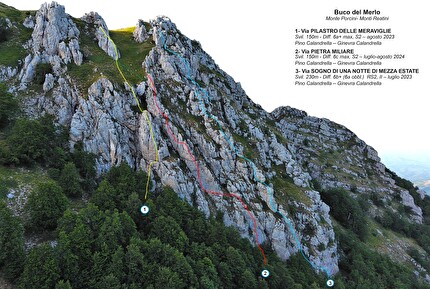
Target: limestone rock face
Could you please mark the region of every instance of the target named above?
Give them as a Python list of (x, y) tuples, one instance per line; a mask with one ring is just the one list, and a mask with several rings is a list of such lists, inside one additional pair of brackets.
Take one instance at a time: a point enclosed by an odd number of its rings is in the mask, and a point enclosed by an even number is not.
[(133, 141), (134, 137), (133, 134), (136, 129), (137, 116), (133, 114), (130, 108), (131, 98), (119, 94), (114, 90), (111, 82), (105, 78), (101, 78), (92, 85), (88, 90), (88, 100), (79, 99), (78, 108), (74, 114), (71, 121), (70, 135), (72, 144), (78, 141), (83, 141), (86, 150), (97, 153), (103, 161), (98, 163), (98, 172), (106, 171), (110, 166), (119, 164), (125, 162), (132, 166), (136, 165), (132, 156), (132, 148), (135, 152)]
[(79, 43), (77, 39), (71, 39), (68, 46), (69, 46), (71, 54), (76, 65), (81, 65), (83, 61), (83, 55), (79, 50)]
[(16, 75), (18, 71), (18, 69), (16, 68), (4, 66), (0, 66), (0, 81), (6, 81), (10, 79)]
[(34, 55), (34, 57), (30, 54), (25, 58), (24, 62), (24, 66), (20, 73), (20, 75), (21, 83), (25, 84), (31, 82), (34, 76), (37, 65), (41, 62), (41, 58), (38, 54)]
[(23, 23), (28, 27), (34, 27), (31, 38), (25, 46), (30, 48), (30, 53), (24, 60), (23, 68), (20, 73), (20, 90), (25, 89), (35, 76), (36, 71), (38, 64), (50, 64), (52, 68), (54, 75), (59, 76), (63, 74), (66, 70), (65, 66), (73, 61), (77, 65), (81, 65), (83, 61), (83, 53), (80, 51), (79, 38), (80, 33), (76, 25), (65, 11), (65, 7), (55, 2), (49, 4), (45, 2), (37, 12), (34, 18), (29, 16)]
[[(150, 73), (157, 83), (177, 83), (168, 89), (163, 86), (157, 86), (158, 100), (162, 111), (168, 114), (171, 120), (170, 129), (189, 144), (193, 154), (201, 157), (200, 166), (201, 178), (205, 188), (230, 194), (238, 194), (245, 200), (258, 220), (257, 230), (260, 242), (268, 241), (281, 258), (286, 259), (301, 249), (319, 269), (334, 273), (338, 271), (337, 258), (337, 250), (334, 233), (329, 216), (329, 208), (321, 200), (318, 192), (309, 189), (310, 174), (302, 170), (292, 153), (272, 132), (260, 124), (272, 120), (271, 116), (248, 98), (240, 85), (219, 69), (215, 62), (203, 51), (198, 43), (193, 42), (181, 34), (167, 17), (159, 17), (151, 21), (156, 47), (145, 60), (145, 69)], [(172, 185), (178, 193), (186, 199), (197, 199), (198, 207), (207, 215), (214, 214), (213, 207), (222, 212), (227, 225), (236, 226), (241, 234), (254, 242), (255, 238), (251, 233), (252, 223), (244, 209), (236, 201), (206, 194), (199, 186), (180, 185), (186, 180), (177, 177), (166, 179), (166, 184)], [(303, 188), (303, 202), (273, 198), (269, 189), (256, 180), (266, 182), (271, 188), (273, 180), (286, 177), (291, 178), (295, 184)], [(195, 165), (187, 160), (190, 155), (180, 146), (170, 140), (167, 146), (169, 151), (176, 151), (191, 174), (195, 178), (197, 171)], [(154, 116), (155, 125), (161, 124), (160, 130), (168, 135), (168, 130), (163, 124), (163, 119), (155, 104), (151, 94), (147, 94), (148, 111)], [(252, 157), (253, 163), (245, 161), (240, 156), (248, 152), (249, 148), (235, 141), (235, 137), (244, 138), (255, 145)], [(187, 114), (199, 119), (196, 125), (191, 127), (183, 118)], [(311, 236), (305, 236), (300, 233), (306, 226), (313, 227), (315, 234)], [(291, 223), (291, 228), (286, 221), (275, 217), (275, 211), (282, 211)], [(300, 208), (300, 213), (292, 214), (287, 211), (286, 204)], [(189, 78), (205, 84), (204, 92)], [(291, 232), (293, 228), (297, 232), (298, 244)], [(164, 50), (164, 41), (170, 50), (178, 55)], [(265, 211), (264, 206), (273, 208)], [(180, 110), (174, 108), (183, 105)], [(280, 168), (274, 171), (274, 166)]]
[[(225, 224), (237, 227), (241, 235), (255, 243), (252, 218), (236, 199), (207, 194), (207, 190), (227, 194), (235, 194), (243, 199), (255, 217), (260, 243), (268, 242), (280, 257), (285, 259), (301, 250), (306, 254), (317, 268), (335, 274), (338, 270), (337, 247), (328, 207), (320, 200), (318, 192), (309, 188), (310, 176), (299, 164), (290, 150), (275, 133), (260, 124), (272, 120), (271, 116), (248, 98), (240, 85), (218, 67), (211, 57), (204, 52), (199, 45), (182, 35), (167, 17), (159, 17), (151, 22), (153, 38), (157, 44), (144, 61), (144, 70), (152, 75), (158, 91), (155, 99), (149, 81), (137, 84), (136, 91), (145, 101), (159, 153), (159, 162), (152, 166), (153, 173), (161, 181), (152, 183), (157, 187), (170, 186), (182, 198), (196, 206), (208, 216), (218, 211), (223, 213)], [(122, 162), (146, 171), (150, 163), (157, 158), (146, 116), (131, 109), (136, 104), (130, 90), (118, 90), (107, 78), (100, 78), (90, 86), (86, 98), (73, 98), (73, 110), (63, 111), (62, 121), (70, 118), (70, 130), (71, 148), (77, 142), (83, 142), (85, 149), (98, 155), (97, 170), (101, 173)], [(275, 185), (275, 196), (285, 196), (276, 198), (272, 195), (273, 182), (290, 177), (292, 186), (298, 185), (303, 196), (299, 199), (287, 199), (288, 192), (276, 192), (279, 187)], [(187, 64), (180, 57), (164, 50), (164, 40), (170, 49), (185, 57)], [(252, 153), (252, 164), (239, 156), (249, 153), (250, 149)], [(248, 139), (253, 145), (253, 149), (247, 146), (237, 139)], [(303, 228), (313, 228), (313, 235), (303, 235)], [(275, 217), (276, 210), (282, 212), (288, 221)], [(190, 77), (206, 85), (203, 92)], [(301, 208), (293, 214), (286, 208), (291, 206)], [(195, 165), (189, 152), (198, 158), (199, 168)], [(169, 115), (168, 128), (162, 113)], [(267, 187), (259, 182), (267, 182)], [(187, 143), (188, 148), (179, 142)]]
[(48, 74), (45, 79), (45, 82), (43, 86), (44, 90), (49, 91), (51, 95), (42, 94), (35, 97), (26, 98), (24, 105), (24, 109), (27, 114), (32, 117), (36, 117), (45, 114), (54, 115), (58, 123), (65, 126), (69, 126), (74, 112), (78, 103), (78, 99), (82, 97), (79, 91), (67, 75), (65, 78), (61, 77), (60, 76), (56, 82), (54, 76)]
[(54, 83), (55, 79), (53, 75), (49, 73), (50, 74), (46, 74), (45, 79), (43, 86), (43, 90), (46, 92), (50, 90), (54, 87)]
[(110, 57), (116, 59), (118, 53), (118, 58), (121, 56), (118, 49), (116, 54), (115, 47), (113, 43), (109, 39), (107, 36), (109, 36), (109, 31), (107, 26), (103, 18), (96, 12), (91, 12), (84, 15), (81, 19), (87, 23), (93, 26), (95, 30), (95, 35), (98, 42), (99, 47), (103, 49)]
[[(73, 57), (73, 61), (78, 65), (82, 64), (82, 54), (79, 49), (79, 43), (77, 39), (79, 38), (79, 31), (74, 23), (71, 19), (65, 12), (65, 7), (55, 2), (43, 4), (35, 17), (35, 23), (32, 35), (33, 45), (32, 44), (34, 54), (41, 53), (50, 56), (59, 54), (59, 49), (62, 49), (63, 60), (67, 63), (71, 60), (67, 57), (70, 52)], [(67, 46), (64, 41), (70, 42)], [(59, 45), (61, 41), (64, 45)]]
[(23, 23), (23, 25), (27, 28), (34, 28), (35, 24), (34, 18), (31, 14), (30, 16), (26, 17)]
[[(50, 64), (52, 71), (44, 75), (43, 90), (25, 100), (25, 112), (32, 117), (48, 114), (54, 115), (58, 123), (70, 128), (70, 149), (78, 142), (82, 142), (86, 151), (97, 154), (97, 172), (102, 173), (123, 162), (136, 169), (147, 171), (149, 164), (157, 158), (151, 132), (157, 145), (159, 161), (151, 167), (152, 184), (154, 188), (171, 187), (180, 197), (198, 208), (208, 217), (221, 211), (225, 225), (235, 227), (242, 236), (255, 243), (256, 239), (253, 220), (238, 200), (229, 196), (233, 194), (241, 198), (255, 219), (259, 243), (266, 242), (283, 260), (300, 251), (309, 259), (317, 270), (333, 274), (338, 273), (338, 248), (328, 205), (321, 200), (319, 190), (326, 188), (346, 188), (355, 197), (372, 193), (379, 194), (386, 205), (400, 196), (403, 205), (411, 208), (410, 220), (417, 223), (422, 223), (422, 211), (409, 193), (396, 185), (393, 177), (381, 162), (376, 151), (344, 127), (328, 120), (308, 116), (305, 112), (288, 107), (281, 107), (269, 113), (251, 101), (239, 83), (221, 69), (196, 40), (192, 41), (181, 33), (169, 18), (162, 16), (150, 21), (151, 27), (148, 31), (143, 22), (139, 21), (133, 34), (137, 42), (153, 41), (156, 45), (142, 62), (143, 69), (154, 79), (156, 95), (148, 76), (131, 84), (146, 111), (142, 113), (135, 108), (137, 104), (130, 89), (101, 75), (94, 78), (94, 82), (83, 89), (68, 69), (73, 63), (82, 64), (85, 60), (80, 50), (80, 35), (92, 35), (99, 48), (115, 59), (115, 48), (100, 28), (109, 33), (106, 24), (101, 16), (94, 12), (84, 15), (79, 26), (92, 33), (83, 34), (65, 12), (64, 7), (54, 2), (43, 5), (36, 15), (30, 54), (23, 60), (20, 70), (0, 66), (0, 79), (15, 78), (21, 82), (19, 89), (25, 90), (34, 77), (40, 64)], [(371, 211), (378, 216), (378, 208)], [(220, 194), (207, 194), (209, 190)], [(165, 114), (170, 119), (167, 125)]]
[(413, 213), (412, 217), (414, 221), (420, 224), (423, 222), (423, 213), (421, 208), (416, 205), (414, 200), (411, 194), (406, 190), (402, 190), (400, 193), (401, 200), (402, 204), (410, 208), (412, 208), (411, 209)]
[(281, 107), (274, 110), (271, 114), (277, 122), (277, 126), (287, 141), (292, 143), (299, 149), (295, 151), (295, 155), (301, 164), (305, 164), (312, 179), (319, 183), (322, 188), (342, 188), (362, 194), (370, 194), (375, 193), (384, 195), (384, 203), (387, 203), (397, 196), (402, 200), (402, 204), (412, 209), (411, 222), (422, 223), (423, 219), (422, 210), (415, 205), (413, 197), (409, 193), (395, 184), (393, 177), (382, 163), (375, 149), (369, 146), (348, 129), (331, 121), (308, 116), (305, 112), (289, 107)]
[(134, 38), (137, 42), (142, 43), (149, 37), (148, 32), (147, 32), (143, 21), (141, 20), (139, 20), (133, 33)]

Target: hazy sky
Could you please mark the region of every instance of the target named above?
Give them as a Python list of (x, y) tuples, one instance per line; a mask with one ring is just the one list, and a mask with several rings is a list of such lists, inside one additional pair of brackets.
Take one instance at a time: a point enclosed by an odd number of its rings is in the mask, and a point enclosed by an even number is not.
[[(62, 0), (58, 3), (66, 5), (66, 12), (75, 17), (81, 17), (85, 12), (97, 11), (105, 20), (110, 29), (133, 26), (139, 18), (147, 21), (158, 15), (168, 15), (179, 29), (190, 38), (200, 41), (203, 47), (223, 69), (241, 83), (249, 97), (269, 111), (279, 106), (287, 105), (307, 111), (311, 115), (328, 118), (344, 125), (383, 154), (391, 152), (414, 152), (421, 151), (430, 155), (429, 108), (429, 95), (428, 90), (430, 65), (426, 38), (430, 20), (426, 14), (427, 1), (409, 0), (407, 5), (402, 1), (348, 1), (329, 0), (285, 1), (278, 0), (252, 1), (231, 0), (203, 1), (187, 0), (183, 1), (171, 0), (136, 1), (126, 0), (112, 2), (97, 0)], [(374, 53), (398, 53), (406, 54), (406, 59), (402, 62), (393, 63), (386, 68), (420, 68), (420, 74), (410, 81), (392, 81), (380, 87), (298, 87), (294, 85), (294, 29), (307, 28), (391, 28), (396, 37), (391, 43), (384, 46), (383, 52), (378, 47)], [(332, 15), (335, 8), (340, 9), (378, 9), (382, 15), (391, 17), (389, 21), (373, 22), (369, 24), (361, 22), (330, 22), (325, 20), (325, 16)], [(38, 9), (43, 1), (0, 0), (19, 9)], [(363, 48), (370, 54), (373, 48)]]

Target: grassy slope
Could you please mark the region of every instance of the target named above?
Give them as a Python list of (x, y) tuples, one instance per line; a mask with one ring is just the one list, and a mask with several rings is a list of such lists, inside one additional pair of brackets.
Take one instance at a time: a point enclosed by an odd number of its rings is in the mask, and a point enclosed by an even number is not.
[(45, 172), (37, 168), (22, 169), (18, 168), (11, 168), (0, 166), (0, 199), (5, 198), (10, 189), (17, 189), (22, 186), (26, 186), (33, 187), (39, 183), (47, 180), (48, 178)]
[[(77, 19), (73, 19), (81, 32), (80, 39), (80, 45), (84, 55), (84, 63), (80, 66), (73, 64), (69, 64), (68, 68), (68, 72), (76, 81), (79, 85), (82, 91), (86, 92), (89, 86), (101, 77), (105, 77), (112, 81), (116, 85), (123, 84), (124, 82), (116, 67), (114, 59), (108, 56), (103, 50), (99, 48), (97, 43), (92, 36), (85, 32), (85, 22)], [(122, 29), (109, 32), (112, 39), (116, 44), (121, 56), (119, 60), (119, 64), (125, 76), (131, 85), (135, 85), (146, 79), (145, 72), (142, 67), (142, 63), (149, 52), (154, 46), (153, 40), (148, 40), (142, 44), (135, 42), (132, 35), (134, 27)]]
[(114, 42), (116, 43), (121, 55), (119, 63), (122, 70), (128, 80), (132, 85), (140, 82), (147, 78), (144, 70), (142, 66), (142, 63), (151, 50), (155, 45), (152, 39), (148, 40), (141, 44), (134, 41), (133, 35), (134, 27), (127, 28), (118, 30), (110, 31), (110, 35)]
[(33, 15), (36, 13), (33, 11), (19, 11), (12, 7), (6, 5), (0, 2), (0, 18), (8, 18), (16, 27), (11, 28), (6, 41), (0, 43), (0, 65), (10, 66), (14, 66), (18, 65), (18, 61), (24, 58), (28, 54), (26, 50), (21, 46), (26, 41), (31, 38), (32, 29), (25, 28), (22, 23), (27, 16), (31, 14)]
[[(91, 84), (103, 75), (108, 78), (116, 84), (122, 84), (123, 81), (117, 70), (113, 59), (107, 55), (104, 51), (99, 48), (93, 36), (84, 32), (86, 23), (79, 19), (73, 19), (81, 32), (80, 39), (80, 45), (85, 57), (83, 65), (79, 66), (72, 64), (68, 66), (69, 73), (85, 91)], [(132, 34), (135, 27), (131, 27), (110, 32), (111, 37), (117, 45), (121, 55), (119, 62), (120, 66), (129, 82), (134, 85), (140, 82), (146, 78), (144, 70), (142, 68), (142, 63), (149, 52), (154, 46), (154, 42), (150, 39), (141, 44), (134, 41)], [(32, 29), (25, 28), (22, 23), (28, 15), (35, 15), (35, 11), (21, 11), (0, 2), (0, 18), (8, 18), (16, 27), (9, 30), (8, 36), (6, 41), (0, 43), (0, 65), (13, 66), (18, 65), (18, 61), (24, 58), (28, 53), (22, 46), (27, 40), (31, 38)]]
[[(388, 257), (393, 261), (403, 265), (412, 270), (416, 270), (413, 262), (407, 251), (412, 248), (417, 249), (421, 253), (425, 254), (424, 250), (417, 244), (415, 240), (406, 237), (382, 226), (378, 223), (371, 219), (367, 219), (368, 226), (370, 229), (370, 234), (368, 238), (364, 243), (367, 248)], [(345, 232), (347, 230), (338, 222), (332, 218), (332, 222), (336, 228)]]

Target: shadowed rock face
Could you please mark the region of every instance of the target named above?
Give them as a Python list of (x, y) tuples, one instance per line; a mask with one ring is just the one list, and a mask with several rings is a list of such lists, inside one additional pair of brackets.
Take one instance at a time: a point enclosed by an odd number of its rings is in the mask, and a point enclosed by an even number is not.
[(113, 44), (107, 36), (109, 36), (109, 31), (107, 26), (103, 18), (96, 12), (91, 12), (84, 15), (81, 19), (87, 23), (93, 25), (95, 33), (94, 33), (96, 38), (98, 42), (99, 47), (105, 51), (109, 56), (115, 59), (120, 57), (119, 50), (116, 54), (115, 49)]
[[(41, 64), (49, 64), (52, 68), (53, 73), (57, 78), (49, 77), (49, 82), (45, 85), (46, 91), (53, 87), (54, 82), (65, 72), (64, 66), (73, 61), (77, 65), (81, 65), (83, 61), (83, 53), (80, 51), (79, 38), (80, 33), (72, 19), (65, 12), (65, 7), (53, 2), (50, 4), (46, 3), (41, 6), (40, 10), (36, 13), (34, 26), (32, 36), (26, 46), (31, 48), (31, 53), (25, 58), (23, 67), (19, 76), (21, 82), (20, 89), (22, 90), (26, 88), (28, 83), (32, 81), (36, 73), (37, 66)], [(30, 27), (28, 23), (34, 20), (30, 15), (24, 22)]]
[(149, 36), (146, 30), (146, 28), (143, 21), (140, 18), (138, 22), (136, 25), (136, 27), (133, 34), (134, 39), (138, 42), (141, 43), (145, 42), (148, 38)]
[[(155, 187), (170, 186), (183, 198), (209, 216), (219, 211), (223, 213), (225, 225), (235, 226), (242, 235), (254, 243), (253, 221), (240, 204), (235, 199), (206, 194), (198, 184), (198, 171), (187, 150), (173, 139), (172, 134), (179, 140), (186, 143), (199, 164), (202, 184), (207, 189), (240, 196), (255, 217), (260, 244), (266, 241), (283, 260), (300, 250), (290, 226), (275, 211), (282, 213), (289, 219), (304, 253), (318, 270), (326, 269), (331, 275), (338, 271), (337, 243), (329, 213), (330, 209), (320, 198), (320, 194), (310, 183), (316, 180), (324, 187), (342, 187), (360, 194), (375, 191), (383, 194), (388, 201), (397, 193), (401, 193), (401, 202), (412, 209), (411, 219), (418, 223), (422, 222), (422, 212), (408, 192), (397, 187), (378, 157), (377, 152), (344, 127), (327, 120), (308, 116), (305, 112), (288, 107), (280, 107), (270, 114), (251, 101), (238, 82), (219, 68), (212, 58), (203, 51), (199, 43), (185, 37), (167, 17), (162, 16), (150, 21), (151, 29), (147, 30), (143, 22), (139, 21), (133, 34), (136, 42), (155, 41), (155, 46), (139, 65), (153, 77), (157, 93), (155, 98), (150, 84), (143, 75), (141, 83), (132, 83), (142, 103), (147, 108), (159, 154), (159, 162), (152, 166), (152, 182)], [(102, 75), (85, 91), (79, 89), (75, 80), (69, 74), (67, 65), (73, 61), (77, 65), (84, 63), (79, 40), (81, 33), (88, 33), (103, 51), (115, 59), (114, 47), (99, 27), (103, 28), (109, 36), (108, 27), (101, 16), (91, 11), (81, 19), (95, 29), (80, 31), (61, 5), (54, 3), (42, 5), (35, 17), (31, 51), (18, 73), (11, 68), (1, 68), (11, 78), (19, 74), (20, 88), (24, 91), (33, 78), (37, 65), (49, 62), (53, 72), (46, 75), (43, 91), (26, 100), (26, 111), (31, 117), (47, 113), (55, 116), (57, 122), (70, 128), (70, 146), (82, 141), (85, 149), (98, 155), (97, 168), (99, 174), (124, 161), (136, 169), (147, 170), (148, 166), (156, 157), (149, 127), (144, 115), (134, 109), (136, 102), (129, 87), (114, 82)], [(169, 116), (169, 127), (160, 111)], [(243, 155), (252, 160), (255, 166), (241, 158)], [(263, 182), (274, 189), (273, 197)], [(30, 28), (31, 18), (25, 21)], [(120, 51), (123, 43), (116, 43)]]
[[(58, 55), (67, 65), (72, 59), (78, 66), (83, 62), (82, 54), (79, 49), (79, 43), (78, 41), (80, 33), (75, 24), (65, 12), (64, 6), (58, 5), (55, 1), (50, 4), (45, 3), (37, 13), (35, 19), (35, 24), (32, 36), (32, 49), (35, 54), (39, 53), (51, 56)], [(68, 44), (64, 43), (67, 39)]]

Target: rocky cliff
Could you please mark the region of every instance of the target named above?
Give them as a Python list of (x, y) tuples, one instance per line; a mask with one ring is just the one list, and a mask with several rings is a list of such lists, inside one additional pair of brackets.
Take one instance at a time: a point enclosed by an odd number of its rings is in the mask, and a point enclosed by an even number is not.
[[(77, 20), (65, 13), (64, 7), (54, 2), (43, 5), (35, 15), (30, 15), (21, 23), (9, 23), (17, 28), (31, 30), (31, 37), (23, 44), (27, 55), (14, 65), (0, 65), (0, 79), (8, 83), (10, 90), (23, 98), (26, 114), (32, 117), (48, 114), (55, 116), (57, 122), (70, 128), (70, 147), (81, 141), (86, 151), (97, 154), (97, 169), (100, 174), (124, 161), (134, 168), (146, 171), (149, 165), (157, 156), (151, 137), (151, 126), (137, 108), (134, 90), (141, 105), (148, 111), (160, 160), (151, 167), (153, 189), (168, 185), (182, 198), (196, 206), (208, 216), (222, 211), (225, 224), (236, 227), (241, 235), (253, 242), (266, 243), (284, 260), (301, 250), (316, 269), (332, 275), (338, 272), (339, 255), (329, 207), (321, 199), (319, 190), (330, 188), (345, 188), (354, 197), (376, 194), (386, 206), (396, 210), (393, 199), (410, 208), (409, 220), (416, 223), (423, 223), (423, 212), (409, 192), (397, 186), (392, 176), (380, 161), (377, 152), (344, 127), (328, 120), (308, 116), (305, 112), (288, 107), (281, 107), (269, 114), (253, 102), (238, 83), (218, 66), (197, 41), (191, 40), (181, 33), (168, 17), (158, 17), (148, 23), (140, 20), (131, 33), (110, 31), (102, 17), (93, 11)], [(207, 190), (238, 195), (255, 218), (256, 232), (249, 214), (237, 199), (208, 194)], [(132, 88), (120, 78), (114, 61), (118, 57)], [(382, 207), (375, 206), (369, 198), (370, 212), (373, 218), (382, 214)], [(120, 53), (116, 55), (114, 42), (109, 40), (111, 35)], [(186, 144), (188, 150), (176, 140)]]

